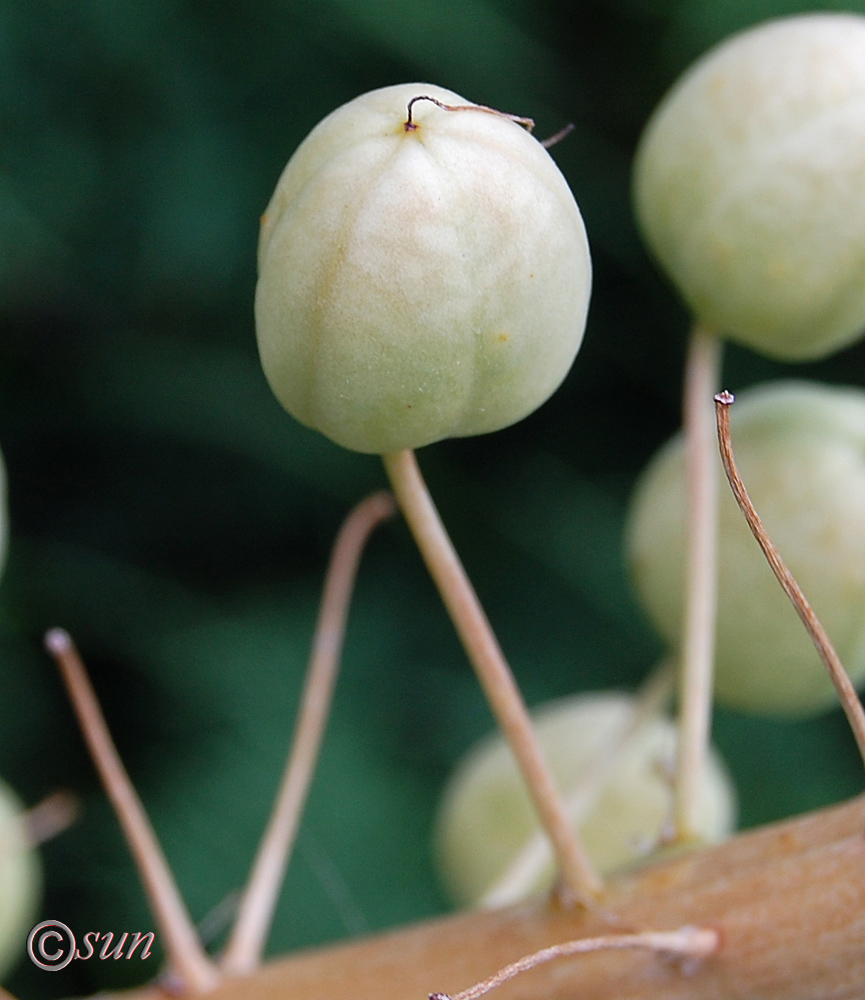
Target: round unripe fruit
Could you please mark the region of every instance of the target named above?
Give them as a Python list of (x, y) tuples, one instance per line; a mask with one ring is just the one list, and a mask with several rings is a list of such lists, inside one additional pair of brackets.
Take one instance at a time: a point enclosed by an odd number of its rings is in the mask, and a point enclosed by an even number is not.
[(23, 953), (28, 931), (35, 920), (41, 884), (40, 868), (36, 850), (29, 844), (20, 817), (22, 806), (17, 797), (7, 785), (0, 780), (0, 979), (4, 976)]
[(582, 217), (567, 184), (546, 150), (519, 123), (483, 110), (446, 110), (427, 100), (414, 103), (408, 131), (408, 101), (424, 94), (452, 107), (468, 103), (457, 94), (426, 84), (407, 84), (370, 92), (334, 111), (311, 132), (289, 161), (262, 220), (255, 319), (264, 374), (280, 402), (294, 417), (345, 447), (372, 454), (414, 448), (448, 437), (482, 434), (517, 422), (545, 401), (566, 376), (582, 340), (591, 285), (590, 259)]
[(638, 149), (634, 181), (636, 214), (647, 243), (699, 320), (731, 338), (774, 357), (791, 360), (820, 357), (855, 340), (865, 324), (865, 18), (846, 14), (813, 14), (769, 22), (728, 39), (699, 60), (669, 92), (648, 123)]
[[(532, 712), (536, 731), (572, 820), (595, 867), (605, 876), (642, 858), (659, 843), (672, 814), (672, 789), (670, 775), (676, 744), (675, 726), (667, 717), (652, 716), (628, 735), (636, 699), (620, 692), (579, 695), (539, 707)], [(490, 893), (538, 831), (536, 816), (512, 755), (501, 736), (495, 734), (479, 742), (463, 759), (448, 784), (437, 817), (435, 844), (438, 866), (449, 895), (460, 905), (477, 905)], [(737, 804), (732, 784), (718, 755), (712, 750), (707, 761), (700, 792), (698, 833), (708, 842), (719, 841), (733, 831)], [(523, 883), (508, 896), (498, 892), (497, 903), (510, 902), (550, 888), (555, 874), (551, 853), (544, 843), (538, 864), (525, 866)]]
[[(767, 531), (822, 622), (854, 683), (865, 678), (865, 392), (799, 382), (781, 382), (753, 389), (739, 396), (730, 413), (733, 447), (739, 472)], [(786, 595), (782, 591), (746, 523), (721, 472), (719, 485), (718, 604), (715, 693), (718, 701), (733, 707), (770, 714), (803, 715), (829, 708), (838, 698), (826, 671)], [(677, 436), (655, 456), (640, 480), (632, 500), (627, 535), (629, 559), (640, 600), (663, 637), (675, 648), (680, 639), (686, 537), (685, 457), (682, 436)]]

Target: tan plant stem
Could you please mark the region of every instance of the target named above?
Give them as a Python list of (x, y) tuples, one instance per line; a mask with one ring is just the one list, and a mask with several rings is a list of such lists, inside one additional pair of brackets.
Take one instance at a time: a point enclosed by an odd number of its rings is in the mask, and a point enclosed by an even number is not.
[(219, 980), (217, 969), (204, 950), (144, 808), (120, 759), (83, 663), (68, 633), (61, 629), (53, 629), (46, 634), (45, 645), (57, 662), (93, 760), (122, 828), (137, 868), (173, 972), (190, 992), (205, 992), (213, 988)]
[(316, 765), (337, 677), (351, 595), (364, 545), (375, 527), (394, 513), (396, 508), (392, 494), (382, 491), (371, 496), (354, 508), (344, 523), (335, 542), (328, 570), (308, 669), (296, 722), (294, 736), (276, 801), (239, 907), (237, 918), (220, 963), (224, 971), (237, 975), (249, 974), (259, 964)]
[(807, 599), (768, 535), (739, 475), (733, 454), (729, 422), (729, 411), (735, 399), (731, 393), (724, 391), (714, 396), (718, 438), (723, 465), (734, 496), (751, 530), (779, 583), (787, 595), (814, 644), (838, 693), (844, 711), (851, 727), (864, 763), (865, 759), (865, 712), (858, 696), (826, 632)]
[(475, 1000), (520, 974), (554, 959), (600, 951), (636, 949), (645, 949), (673, 958), (700, 960), (708, 957), (719, 949), (720, 937), (717, 931), (709, 928), (685, 927), (675, 931), (622, 934), (572, 940), (545, 948), (508, 965), (493, 975), (471, 987), (454, 994), (431, 993), (428, 1000)]
[(686, 572), (680, 667), (677, 765), (674, 786), (674, 840), (684, 842), (695, 839), (698, 826), (697, 809), (700, 785), (710, 738), (717, 585), (717, 460), (713, 444), (714, 424), (711, 401), (718, 388), (722, 344), (712, 331), (696, 323), (691, 335), (686, 363), (684, 398), (684, 422), (688, 508)]
[[(359, 1000), (422, 1000), (432, 988), (459, 990), (461, 984), (478, 982), (492, 969), (558, 941), (657, 928), (690, 926), (718, 928), (723, 948), (688, 976), (679, 963), (648, 962), (635, 953), (600, 951), (563, 963), (548, 963), (506, 986), (509, 1000), (719, 1000), (733, 997), (766, 1000), (862, 1000), (865, 972), (865, 802), (865, 795), (847, 803), (742, 834), (713, 847), (671, 854), (649, 866), (618, 875), (606, 883), (603, 904), (592, 911), (523, 903), (511, 908), (459, 913), (324, 948), (309, 949), (265, 963), (253, 976), (242, 980), (225, 979), (211, 1000)], [(151, 986), (112, 1000), (167, 1000), (162, 992)]]
[(568, 821), (565, 808), (535, 735), (527, 708), (483, 610), (428, 492), (412, 450), (383, 455), (383, 460), (398, 502), (474, 667), (496, 719), (510, 745), (527, 786), (542, 825), (551, 841), (565, 887), (582, 905), (590, 905), (603, 885)]
[[(622, 754), (647, 721), (664, 713), (672, 696), (674, 681), (672, 665), (666, 662), (653, 672), (636, 694), (634, 702), (626, 718), (610, 733), (583, 767), (577, 783), (566, 791), (564, 798), (568, 819), (572, 829), (579, 829), (591, 813)], [(526, 897), (540, 879), (550, 860), (550, 842), (539, 830), (530, 837), (498, 879), (486, 890), (478, 905), (482, 908), (494, 908), (512, 904)]]

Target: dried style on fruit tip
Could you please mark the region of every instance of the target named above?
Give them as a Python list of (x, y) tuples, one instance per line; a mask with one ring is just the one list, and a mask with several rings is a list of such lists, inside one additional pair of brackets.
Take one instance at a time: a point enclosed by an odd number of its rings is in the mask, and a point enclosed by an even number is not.
[(770, 356), (792, 361), (821, 357), (854, 341), (865, 326), (865, 104), (865, 17), (839, 13), (805, 15), (768, 22), (732, 36), (701, 58), (681, 77), (653, 114), (639, 143), (634, 174), (634, 197), (637, 219), (650, 249), (701, 323)]
[(454, 93), (428, 84), (404, 84), (369, 92), (334, 111), (313, 130), (290, 159), (264, 215), (260, 238), (256, 317), (259, 350), (267, 379), (280, 402), (294, 417), (347, 448), (370, 453), (398, 452), (449, 437), (482, 434), (517, 422), (544, 402), (567, 375), (583, 337), (591, 284), (590, 256), (581, 214), (566, 181), (543, 146), (513, 119), (470, 104)]

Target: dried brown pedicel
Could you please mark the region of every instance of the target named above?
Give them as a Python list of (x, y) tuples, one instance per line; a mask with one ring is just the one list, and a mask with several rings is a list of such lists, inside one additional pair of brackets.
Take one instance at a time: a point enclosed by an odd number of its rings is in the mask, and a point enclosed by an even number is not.
[[(855, 684), (865, 673), (865, 392), (802, 382), (779, 382), (741, 393), (731, 415), (737, 463), (768, 532), (819, 616)], [(718, 700), (735, 707), (775, 714), (802, 715), (834, 705), (836, 693), (811, 643), (753, 539), (725, 482), (721, 484), (720, 504), (719, 587), (715, 689)], [(628, 529), (629, 558), (641, 602), (663, 637), (676, 646), (682, 588), (685, 496), (683, 447), (678, 436), (661, 450), (643, 474), (632, 501)]]
[(856, 740), (861, 756), (865, 762), (865, 710), (828, 635), (805, 595), (769, 536), (741, 478), (735, 461), (730, 433), (730, 408), (736, 398), (725, 390), (714, 396), (719, 447), (726, 476), (740, 510), (782, 589), (791, 602), (822, 661), (835, 688)]

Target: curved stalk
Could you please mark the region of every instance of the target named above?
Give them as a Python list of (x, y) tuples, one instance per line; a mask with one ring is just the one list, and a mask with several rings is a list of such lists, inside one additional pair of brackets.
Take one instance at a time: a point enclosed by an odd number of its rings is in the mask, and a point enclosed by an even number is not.
[(220, 963), (226, 972), (236, 975), (249, 974), (259, 964), (316, 765), (336, 682), (350, 600), (360, 558), (367, 539), (376, 526), (395, 512), (394, 499), (389, 493), (379, 491), (354, 508), (344, 523), (335, 542), (328, 571), (308, 669), (297, 717), (294, 737), (274, 807), (238, 910), (238, 915)]
[(589, 954), (593, 952), (639, 949), (655, 952), (667, 959), (689, 960), (689, 964), (707, 958), (719, 949), (722, 939), (716, 929), (687, 926), (674, 931), (661, 932), (651, 931), (576, 939), (542, 949), (511, 963), (488, 978), (455, 994), (431, 993), (428, 1000), (476, 1000), (519, 975), (547, 962), (560, 958)]
[(739, 475), (733, 454), (729, 423), (729, 410), (734, 401), (733, 395), (725, 391), (714, 396), (719, 446), (726, 475), (738, 505), (775, 576), (796, 610), (830, 676), (856, 740), (860, 754), (865, 764), (865, 711), (854, 687), (825, 629), (766, 531)]
[(397, 500), (479, 678), (494, 715), (511, 747), (543, 826), (551, 841), (566, 889), (582, 904), (589, 906), (603, 885), (568, 821), (566, 811), (537, 740), (523, 699), (473, 588), (446, 532), (420, 473), (413, 451), (405, 450), (382, 456)]

